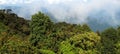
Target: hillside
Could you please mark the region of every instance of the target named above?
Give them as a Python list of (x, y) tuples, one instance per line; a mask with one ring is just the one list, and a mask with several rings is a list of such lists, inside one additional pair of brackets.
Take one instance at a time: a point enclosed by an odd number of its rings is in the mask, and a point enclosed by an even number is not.
[[(32, 15), (32, 19), (31, 20), (27, 20), (21, 17), (17, 16), (17, 14), (13, 13), (11, 9), (2, 9), (4, 10), (0, 10), (0, 54), (5, 54), (3, 53), (10, 54), (120, 54), (120, 27), (116, 28), (117, 29), (110, 27), (112, 28), (107, 28), (107, 29), (101, 32), (97, 31), (98, 32), (93, 32), (87, 24), (71, 24), (64, 22), (62, 22), (54, 23), (50, 17), (45, 14), (41, 12), (35, 13), (37, 14)], [(96, 27), (91, 27), (94, 28)]]
[(11, 9), (2, 9), (4, 10), (0, 10), (0, 20), (1, 24), (4, 23), (2, 24), (8, 27), (7, 32), (15, 34), (19, 34), (28, 35), (30, 34), (29, 24), (29, 20), (25, 20), (24, 18), (16, 16), (18, 15), (14, 13), (13, 13)]

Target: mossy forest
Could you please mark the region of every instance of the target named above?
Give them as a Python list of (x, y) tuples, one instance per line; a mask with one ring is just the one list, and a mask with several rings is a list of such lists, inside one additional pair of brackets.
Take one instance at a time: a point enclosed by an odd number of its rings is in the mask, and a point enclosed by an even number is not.
[(13, 13), (11, 9), (1, 9), (0, 12), (0, 54), (120, 54), (120, 28), (119, 26), (115, 28), (114, 27), (110, 27), (102, 31), (94, 31), (86, 24), (72, 24), (64, 22), (56, 22), (52, 21), (50, 17), (47, 15), (41, 12), (35, 13), (37, 14), (32, 15), (30, 20), (28, 20), (22, 17), (20, 17), (15, 13)]

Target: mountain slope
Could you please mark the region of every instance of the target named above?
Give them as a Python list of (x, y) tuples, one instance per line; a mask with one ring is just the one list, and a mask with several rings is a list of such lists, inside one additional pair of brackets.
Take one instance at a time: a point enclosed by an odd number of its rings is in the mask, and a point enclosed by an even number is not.
[[(4, 10), (0, 10), (0, 20), (1, 24), (2, 24), (8, 27), (9, 29), (8, 28), (7, 32), (15, 34), (18, 34), (29, 35), (30, 32), (29, 27), (29, 21), (24, 19), (25, 18), (18, 17), (17, 14), (13, 13), (11, 9), (2, 9)], [(3, 28), (3, 30), (4, 30), (4, 29)]]

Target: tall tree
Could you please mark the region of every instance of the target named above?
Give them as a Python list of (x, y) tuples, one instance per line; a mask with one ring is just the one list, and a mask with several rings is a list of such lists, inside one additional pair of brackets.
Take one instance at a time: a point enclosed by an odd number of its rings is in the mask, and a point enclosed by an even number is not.
[(116, 53), (115, 50), (115, 45), (117, 41), (117, 37), (118, 39), (117, 34), (117, 30), (113, 28), (109, 28), (105, 30), (104, 30), (101, 35), (103, 48), (102, 53), (103, 54), (115, 54)]
[(50, 41), (46, 39), (48, 38), (46, 34), (48, 33), (50, 28), (52, 24), (52, 23), (48, 16), (43, 14), (43, 13), (40, 12), (32, 16), (31, 27), (31, 34), (30, 43), (31, 41), (32, 45), (37, 46), (39, 43), (39, 47), (41, 47), (45, 45), (47, 41)]

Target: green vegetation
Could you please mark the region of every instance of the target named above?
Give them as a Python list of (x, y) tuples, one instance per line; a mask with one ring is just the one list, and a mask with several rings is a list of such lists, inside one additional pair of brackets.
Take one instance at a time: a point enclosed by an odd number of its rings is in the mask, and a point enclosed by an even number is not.
[(0, 54), (120, 54), (120, 27), (116, 28), (112, 28), (112, 27), (107, 29), (102, 32), (97, 31), (96, 33), (91, 30), (87, 24), (78, 25), (76, 24), (71, 24), (64, 22), (60, 22), (56, 23), (52, 22), (50, 18), (46, 15), (40, 12), (39, 12), (34, 15), (33, 15), (31, 20), (27, 20), (23, 18), (19, 17), (9, 9), (5, 10), (0, 10)]
[(101, 37), (96, 34), (92, 32), (87, 32), (87, 33), (76, 35), (65, 41), (62, 41), (60, 45), (60, 54), (69, 54), (67, 53), (72, 54), (100, 54), (99, 50), (96, 48), (99, 46), (101, 38), (99, 38)]

